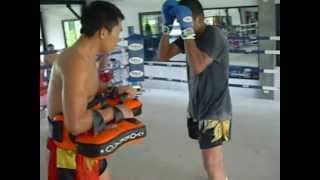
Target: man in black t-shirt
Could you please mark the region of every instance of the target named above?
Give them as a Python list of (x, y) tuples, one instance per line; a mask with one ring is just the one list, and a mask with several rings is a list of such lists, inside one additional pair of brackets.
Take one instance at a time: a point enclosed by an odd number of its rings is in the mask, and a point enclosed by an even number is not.
[[(188, 70), (189, 103), (188, 108), (188, 128), (189, 136), (193, 139), (197, 139), (203, 156), (204, 165), (210, 180), (223, 180), (227, 179), (224, 171), (222, 146), (223, 142), (229, 141), (231, 137), (231, 128), (232, 110), (231, 101), (228, 84), (229, 65), (228, 42), (222, 31), (217, 27), (209, 26), (204, 23), (204, 16), (202, 6), (198, 0), (182, 0), (178, 3), (174, 0), (167, 0), (162, 7), (162, 12), (165, 20), (164, 24), (163, 33), (160, 44), (160, 59), (167, 60), (180, 53), (185, 53), (187, 58)], [(177, 17), (182, 33), (180, 38), (170, 44), (169, 41), (169, 34), (172, 28), (173, 21)]]

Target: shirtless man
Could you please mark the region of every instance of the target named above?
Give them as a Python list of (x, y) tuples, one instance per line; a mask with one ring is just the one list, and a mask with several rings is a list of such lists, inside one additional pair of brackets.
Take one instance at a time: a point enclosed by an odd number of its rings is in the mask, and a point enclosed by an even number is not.
[[(48, 91), (48, 118), (52, 119), (58, 114), (63, 114), (64, 118), (64, 127), (74, 136), (93, 130), (97, 127), (114, 119), (115, 109), (110, 107), (100, 110), (95, 111), (87, 109), (87, 105), (97, 94), (100, 90), (99, 80), (97, 71), (96, 60), (98, 54), (110, 54), (117, 44), (119, 39), (119, 35), (122, 30), (122, 21), (124, 17), (120, 10), (114, 5), (108, 2), (102, 1), (95, 1), (88, 5), (84, 10), (81, 19), (82, 28), (81, 31), (81, 36), (73, 46), (64, 50), (55, 61), (53, 65), (51, 78)], [(59, 149), (60, 154), (57, 153), (57, 157), (61, 154), (57, 159), (58, 179), (68, 180), (75, 179), (75, 173), (74, 166), (70, 168), (66, 164), (71, 165), (76, 163), (74, 161), (68, 164), (64, 162), (71, 159), (69, 157), (70, 151)], [(106, 160), (99, 161), (100, 171), (100, 180), (110, 180), (111, 176), (107, 166)], [(136, 92), (133, 88), (126, 86), (116, 90), (120, 94), (127, 93), (130, 99), (136, 97)], [(133, 114), (131, 110), (122, 105), (118, 105), (117, 111), (121, 111), (124, 118), (132, 118)], [(50, 158), (49, 160), (49, 180), (50, 180)], [(85, 180), (90, 178), (83, 177)], [(71, 156), (75, 157), (71, 152)], [(50, 139), (48, 145), (49, 148)]]
[(44, 57), (44, 63), (47, 65), (52, 65), (57, 57), (58, 55), (53, 44), (48, 44), (47, 49), (47, 50), (49, 53), (50, 54), (46, 54)]
[(44, 57), (44, 64), (46, 67), (46, 71), (45, 69), (46, 75), (45, 81), (48, 82), (49, 82), (51, 73), (51, 69), (54, 62), (57, 58), (58, 56), (57, 52), (54, 48), (54, 45), (50, 43), (47, 47), (47, 52), (50, 54), (46, 54)]

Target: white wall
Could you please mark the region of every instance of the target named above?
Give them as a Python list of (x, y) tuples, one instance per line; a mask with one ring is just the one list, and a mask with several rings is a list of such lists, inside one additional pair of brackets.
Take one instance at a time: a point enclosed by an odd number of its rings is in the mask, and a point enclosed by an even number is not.
[[(123, 27), (124, 31), (122, 35), (124, 37), (128, 37), (127, 26), (134, 26), (135, 28), (135, 32), (140, 34), (139, 19), (138, 13), (143, 12), (160, 11), (162, 3), (166, 0), (104, 0), (113, 3), (118, 6), (125, 16), (126, 19), (123, 23)], [(245, 6), (253, 6), (257, 5), (257, 0), (200, 0), (204, 8), (230, 7)], [(94, 0), (87, 0), (88, 4)], [(280, 4), (280, 0), (276, 0), (276, 3)]]
[[(125, 20), (123, 23), (123, 27), (124, 31), (122, 35), (124, 37), (128, 37), (127, 26), (134, 26), (135, 28), (135, 32), (140, 34), (139, 19), (138, 13), (141, 12), (161, 11), (161, 5), (163, 4), (164, 0), (104, 0), (115, 4), (122, 11), (125, 16)], [(200, 0), (204, 8), (228, 7), (245, 6), (250, 6), (257, 5), (257, 0)], [(94, 0), (87, 0), (88, 4)]]
[[(40, 7), (43, 12), (44, 18), (44, 24), (46, 28), (47, 43), (52, 43), (58, 48), (65, 48), (61, 20), (66, 19), (75, 18), (75, 16), (67, 9), (65, 5), (41, 5)], [(138, 12), (160, 11), (162, 3), (165, 1), (163, 0), (108, 0), (104, 0), (116, 4), (125, 15), (125, 20), (123, 23), (123, 27), (124, 31), (121, 36), (126, 38), (128, 35), (127, 26), (134, 26), (136, 33), (140, 33), (139, 20)], [(200, 0), (204, 8), (230, 7), (245, 6), (250, 6), (257, 5), (257, 0)], [(73, 8), (76, 12), (80, 14), (80, 6), (75, 6), (74, 4)], [(88, 4), (89, 3), (94, 0), (87, 0)], [(280, 0), (276, 0), (276, 3), (280, 3)]]
[[(76, 18), (68, 8), (64, 5), (40, 5), (40, 10), (42, 11), (44, 24), (46, 39), (47, 37), (47, 41), (48, 45), (50, 43), (54, 44), (56, 49), (60, 49), (65, 48), (64, 35), (63, 36), (62, 20), (71, 19), (76, 19)], [(80, 15), (80, 6), (78, 5), (73, 5), (72, 8), (75, 11)]]

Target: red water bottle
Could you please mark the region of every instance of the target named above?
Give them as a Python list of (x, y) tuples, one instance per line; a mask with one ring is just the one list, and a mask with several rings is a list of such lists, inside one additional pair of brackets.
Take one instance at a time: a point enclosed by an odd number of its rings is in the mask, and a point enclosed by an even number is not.
[(105, 83), (106, 83), (112, 80), (112, 73), (110, 72), (101, 72), (99, 75), (100, 80)]

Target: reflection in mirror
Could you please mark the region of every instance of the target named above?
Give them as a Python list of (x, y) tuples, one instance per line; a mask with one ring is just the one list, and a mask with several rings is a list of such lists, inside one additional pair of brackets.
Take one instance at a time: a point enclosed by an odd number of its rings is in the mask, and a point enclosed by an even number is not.
[(221, 28), (225, 28), (227, 24), (228, 21), (227, 16), (226, 9), (211, 9), (209, 10), (204, 10), (205, 18), (205, 23), (209, 25), (212, 25), (217, 26)]
[(228, 27), (228, 32), (227, 34), (229, 43), (229, 47), (231, 51), (230, 54), (230, 65), (258, 67), (258, 55), (254, 54), (236, 53), (238, 51), (244, 50), (249, 51), (258, 49), (258, 42), (256, 38), (257, 37), (258, 19), (258, 11), (257, 7), (251, 7), (247, 8), (232, 8), (228, 9), (228, 15), (232, 18)]
[[(239, 51), (248, 51), (257, 49), (257, 45), (258, 41), (256, 40), (258, 23), (258, 7), (234, 7), (230, 8), (226, 8), (204, 9), (205, 21), (206, 25), (212, 25), (220, 28), (225, 35), (228, 39), (230, 52), (230, 65), (258, 67), (258, 55), (253, 53), (247, 54)], [(157, 60), (158, 44), (160, 40), (161, 34), (162, 17), (160, 12), (149, 12), (147, 13), (142, 13), (140, 20), (141, 30), (143, 35), (147, 35), (150, 33), (153, 35), (157, 35), (157, 37), (146, 37), (145, 44), (146, 50), (146, 61), (153, 60)], [(179, 23), (175, 20), (173, 29), (170, 34), (170, 43), (180, 36), (181, 32), (179, 25)], [(184, 58), (178, 57), (182, 59)]]
[(161, 21), (161, 15), (159, 14), (151, 14), (149, 15), (142, 15), (142, 34), (146, 36), (155, 34), (159, 34), (161, 31), (160, 27)]

